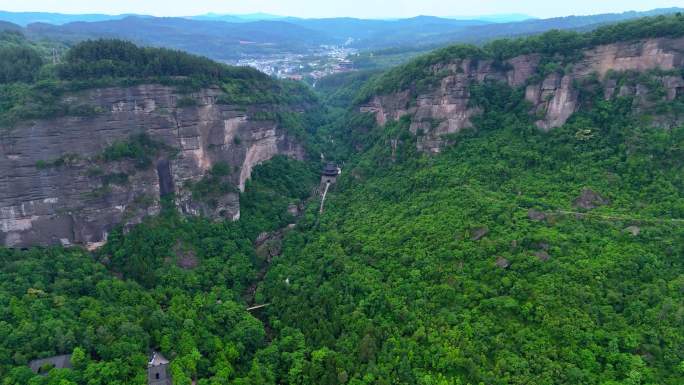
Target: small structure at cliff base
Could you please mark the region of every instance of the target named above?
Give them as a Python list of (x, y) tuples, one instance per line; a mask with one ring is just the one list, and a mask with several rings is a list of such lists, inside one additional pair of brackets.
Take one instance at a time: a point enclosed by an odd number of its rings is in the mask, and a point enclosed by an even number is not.
[(149, 362), (148, 363), (148, 385), (172, 385), (172, 381), (169, 372), (169, 361), (163, 356), (157, 352), (153, 352)]
[(324, 185), (328, 183), (332, 184), (336, 183), (336, 179), (340, 173), (340, 168), (335, 164), (329, 161), (323, 169), (321, 173), (321, 185)]
[(322, 189), (322, 195), (320, 209), (320, 213), (323, 213), (325, 201), (329, 187), (333, 184), (335, 184), (338, 176), (341, 172), (341, 170), (338, 166), (333, 163), (329, 162), (323, 169), (321, 173), (321, 180), (320, 189)]
[(34, 373), (42, 375), (46, 375), (52, 369), (67, 369), (72, 367), (71, 360), (71, 354), (65, 354), (67, 355), (62, 355), (40, 359), (33, 360), (29, 362), (29, 367)]

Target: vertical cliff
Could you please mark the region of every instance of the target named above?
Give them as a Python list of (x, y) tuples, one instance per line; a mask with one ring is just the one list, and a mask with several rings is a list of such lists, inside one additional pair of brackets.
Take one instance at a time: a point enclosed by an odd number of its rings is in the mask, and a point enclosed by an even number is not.
[[(276, 105), (243, 106), (219, 104), (220, 89), (209, 88), (189, 95), (181, 95), (172, 87), (150, 84), (124, 88), (93, 89), (68, 96), (65, 101), (73, 105), (88, 105), (96, 114), (85, 117), (64, 117), (23, 122), (0, 133), (0, 244), (13, 247), (78, 243), (94, 247), (106, 240), (108, 232), (118, 224), (132, 224), (160, 211), (160, 195), (174, 193), (178, 209), (187, 214), (237, 219), (240, 215), (238, 191), (243, 188), (254, 166), (279, 154), (301, 159), (305, 156), (303, 146), (275, 121), (258, 117), (273, 116)], [(208, 177), (218, 177), (225, 187), (218, 196), (207, 197), (197, 192), (197, 186)], [(142, 164), (125, 152), (116, 150), (136, 145), (135, 138), (144, 138), (147, 144), (141, 147), (148, 162)], [(220, 177), (211, 172), (218, 164), (221, 169)]]
[[(537, 126), (544, 131), (563, 125), (580, 107), (582, 85), (590, 81), (595, 81), (605, 90), (604, 97), (610, 99), (619, 96), (633, 96), (635, 111), (647, 107), (656, 98), (672, 100), (684, 94), (684, 81), (681, 71), (684, 67), (684, 38), (653, 38), (602, 45), (581, 52), (579, 59), (568, 62), (565, 67), (549, 71), (543, 67), (541, 54), (522, 55), (500, 62), (491, 59), (461, 58), (432, 65), (429, 70), (430, 76), (435, 77), (439, 80), (426, 91), (417, 92), (410, 88), (387, 94), (378, 94), (371, 97), (368, 102), (360, 106), (360, 111), (375, 114), (377, 123), (381, 125), (406, 115), (410, 116), (412, 133), (421, 133), (418, 143), (419, 150), (438, 152), (444, 144), (443, 135), (457, 132), (472, 125), (471, 118), (481, 112), (471, 101), (470, 88), (472, 84), (487, 81), (496, 81), (525, 89), (525, 98), (531, 105), (530, 113), (535, 117)], [(649, 74), (649, 84), (645, 84), (642, 78), (628, 84), (617, 81), (623, 74)], [(654, 93), (654, 85), (660, 90)]]

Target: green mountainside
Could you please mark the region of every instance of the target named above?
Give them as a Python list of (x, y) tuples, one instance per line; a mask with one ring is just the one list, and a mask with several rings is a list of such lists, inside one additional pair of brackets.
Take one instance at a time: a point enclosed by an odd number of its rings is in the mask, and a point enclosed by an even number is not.
[[(358, 104), (378, 94), (408, 89), (414, 97), (437, 82), (431, 68), (460, 56), (502, 61), (521, 54), (540, 53), (544, 71), (563, 71), (559, 64), (596, 45), (644, 38), (684, 36), (684, 18), (676, 15), (624, 23), (583, 34), (554, 32), (526, 39), (494, 42), (484, 47), (456, 46), (432, 53), (384, 73), (362, 72), (323, 79), (314, 98), (309, 90), (268, 78), (251, 70), (228, 67), (174, 51), (140, 48), (121, 41), (88, 42), (69, 51), (61, 65), (44, 65), (39, 52), (16, 48), (16, 56), (36, 65), (22, 76), (1, 82), (0, 116), (7, 122), (65, 112), (50, 107), (49, 96), (26, 112), (26, 101), (49, 91), (153, 80), (192, 87), (216, 84), (241, 103), (308, 101), (322, 105), (305, 113), (303, 131), (311, 150), (339, 162), (343, 171), (322, 205), (316, 190), (320, 160), (298, 161), (277, 157), (256, 167), (241, 199), (242, 217), (234, 223), (179, 216), (169, 197), (161, 213), (130, 229), (117, 229), (102, 249), (92, 252), (77, 248), (0, 249), (0, 385), (145, 384), (147, 360), (153, 348), (170, 359), (174, 384), (340, 384), (493, 385), (520, 384), (678, 385), (684, 383), (684, 124), (666, 128), (653, 127), (629, 97), (605, 98), (598, 88), (582, 94), (582, 107), (562, 126), (545, 133), (536, 127), (523, 91), (495, 81), (469, 85), (473, 106), (480, 109), (471, 127), (449, 136), (449, 146), (436, 155), (417, 150), (418, 133), (410, 131), (410, 115), (379, 127), (372, 115), (359, 113)], [(45, 376), (34, 375), (26, 364), (31, 359), (72, 352), (73, 369), (53, 369)], [(683, 111), (681, 95), (657, 105), (663, 113)]]
[(67, 105), (60, 101), (64, 95), (88, 89), (119, 86), (124, 87), (138, 84), (153, 83), (175, 86), (182, 93), (190, 93), (204, 87), (217, 86), (224, 92), (218, 103), (245, 105), (271, 103), (286, 105), (304, 102), (313, 103), (312, 95), (296, 82), (277, 81), (253, 68), (227, 66), (202, 57), (163, 48), (143, 48), (122, 40), (105, 40), (85, 41), (68, 50), (56, 64), (50, 63), (41, 53), (46, 49), (28, 41), (19, 33), (5, 32), (0, 35), (0, 51), (6, 53), (0, 57), (0, 128), (12, 125), (21, 120), (71, 115), (76, 116), (93, 114), (97, 111), (73, 110), (73, 106)]
[[(480, 129), (459, 135), (456, 144), (437, 157), (416, 154), (413, 146), (405, 145), (393, 155), (388, 145), (375, 147), (348, 171), (338, 190), (329, 197), (319, 223), (287, 240), (283, 254), (268, 274), (262, 295), (271, 303), (271, 323), (301, 329), (329, 368), (324, 383), (335, 384), (342, 377), (357, 380), (349, 383), (453, 384), (676, 384), (682, 381), (683, 264), (684, 208), (682, 170), (684, 166), (684, 131), (654, 132), (621, 119), (621, 112), (610, 105), (611, 122), (606, 124), (593, 114), (546, 135), (541, 133), (517, 119), (494, 129)], [(586, 190), (601, 193), (595, 204), (611, 203), (589, 212), (572, 203)], [(591, 140), (577, 139), (575, 129), (589, 125), (598, 129)], [(407, 131), (404, 122), (391, 128)]]

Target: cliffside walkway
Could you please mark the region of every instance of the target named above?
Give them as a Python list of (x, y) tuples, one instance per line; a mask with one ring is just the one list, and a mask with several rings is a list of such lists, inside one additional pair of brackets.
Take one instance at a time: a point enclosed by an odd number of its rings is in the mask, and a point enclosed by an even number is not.
[(266, 303), (266, 304), (257, 305), (250, 307), (249, 307), (245, 310), (250, 311), (251, 311), (259, 309), (266, 307), (270, 305), (270, 303)]
[(320, 213), (323, 213), (326, 196), (330, 185), (330, 182), (327, 182), (323, 193), (320, 208)]

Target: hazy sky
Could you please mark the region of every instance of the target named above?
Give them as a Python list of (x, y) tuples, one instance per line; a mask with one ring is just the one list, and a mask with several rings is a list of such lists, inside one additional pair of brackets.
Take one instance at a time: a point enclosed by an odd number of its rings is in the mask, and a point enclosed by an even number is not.
[(219, 13), (244, 13), (263, 12), (281, 15), (307, 17), (353, 16), (370, 18), (407, 17), (419, 15), (454, 16), (461, 16), (512, 13), (522, 13), (539, 17), (591, 14), (632, 10), (646, 10), (655, 8), (679, 6), (684, 7), (684, 0), (0, 0), (0, 10), (13, 11), (39, 11), (69, 13), (104, 13), (111, 14), (132, 13), (147, 14), (159, 16), (180, 16), (201, 14), (210, 12)]

